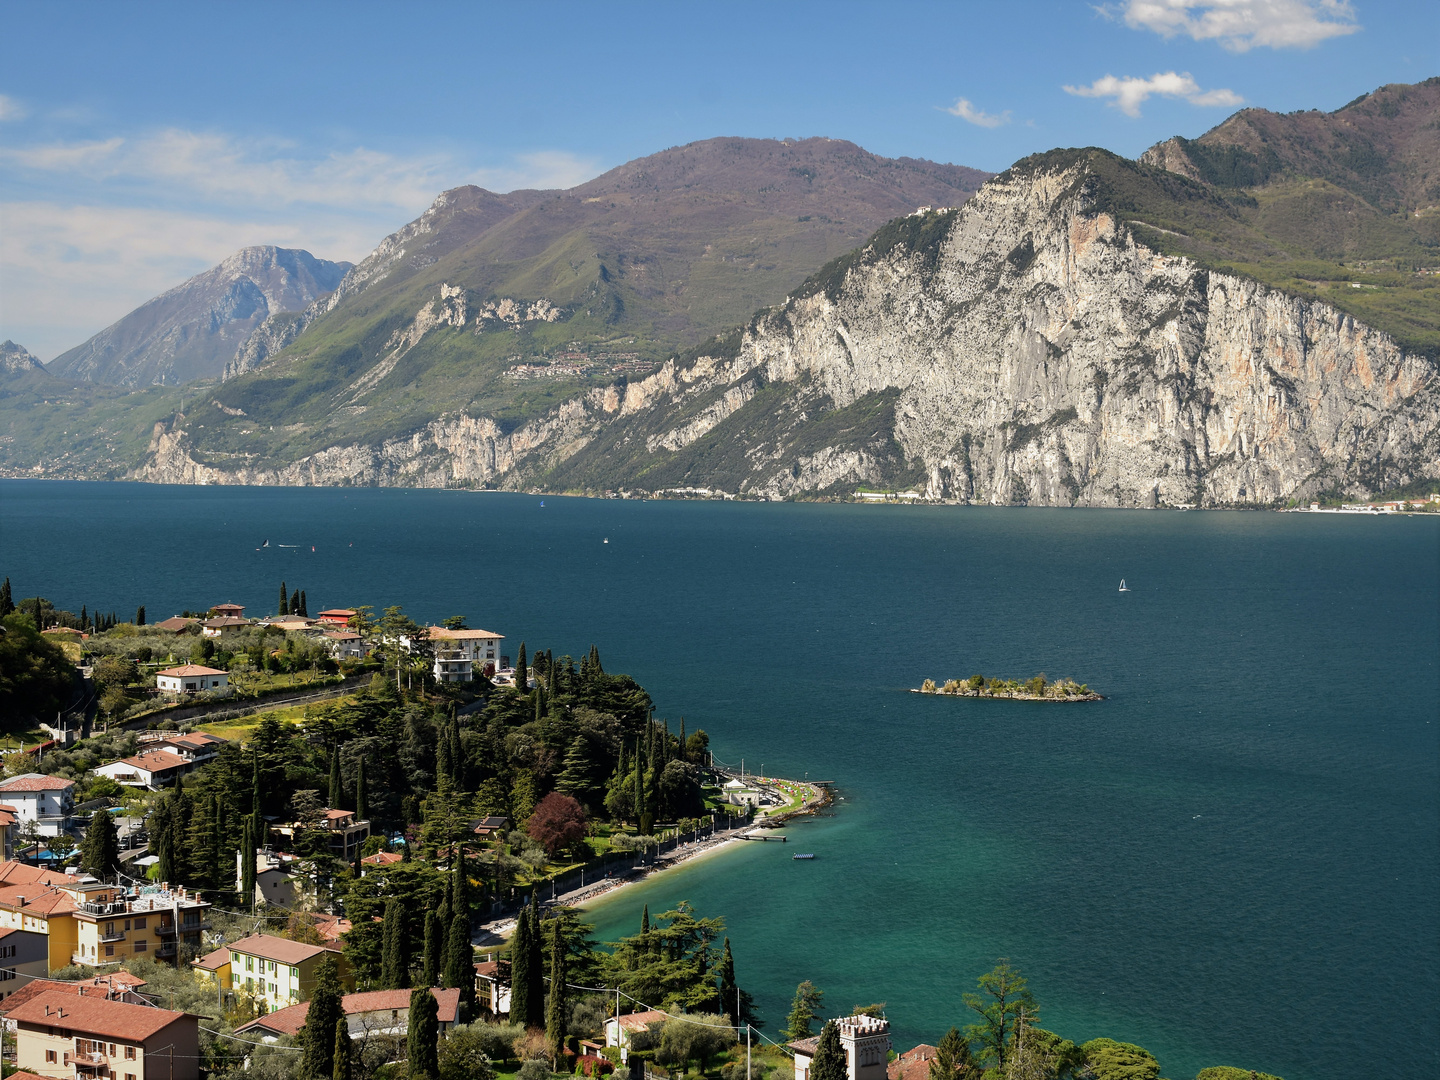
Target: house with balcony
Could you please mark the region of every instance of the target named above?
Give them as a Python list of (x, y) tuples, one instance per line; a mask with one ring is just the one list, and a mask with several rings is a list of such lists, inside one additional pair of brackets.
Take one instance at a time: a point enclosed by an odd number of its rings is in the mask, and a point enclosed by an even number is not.
[(358, 633), (348, 630), (325, 630), (320, 637), (329, 649), (332, 657), (337, 660), (346, 659), (362, 660), (370, 654), (371, 648)]
[(474, 964), (477, 1003), (493, 1020), (509, 1016), (511, 995), (509, 962), (488, 959)]
[(46, 991), (6, 1011), (6, 1020), (15, 1026), (16, 1067), (40, 1076), (63, 1080), (198, 1080), (200, 1063), (197, 1015), (86, 994)]
[(252, 625), (248, 619), (230, 616), (221, 616), (200, 621), (201, 633), (208, 638), (222, 638), (231, 636), (244, 630)]
[(218, 736), (203, 732), (195, 732), (188, 734), (175, 735), (157, 740), (147, 745), (146, 749), (152, 747), (166, 749), (184, 758), (195, 766), (211, 760), (218, 755), (220, 747), (224, 745), (226, 740)]
[(96, 767), (93, 771), (98, 775), (105, 776), (124, 786), (156, 791), (173, 784), (175, 780), (193, 769), (194, 763), (165, 747), (153, 745), (134, 756), (121, 759)]
[[(318, 827), (327, 834), (329, 848), (332, 854), (347, 862), (351, 862), (370, 835), (370, 820), (357, 820), (354, 811), (334, 809), (325, 809)], [(307, 827), (301, 822), (275, 827), (274, 832), (293, 842), (296, 835)]]
[(319, 964), (326, 958), (332, 958), (338, 965), (342, 986), (354, 990), (354, 974), (338, 945), (315, 946), (265, 934), (248, 934), (228, 945), (228, 963), (216, 963), (211, 970), (222, 989), (243, 990), (269, 1012), (288, 1007), (309, 996), (317, 984)]
[(22, 831), (32, 822), (40, 835), (54, 837), (71, 830), (75, 781), (36, 773), (26, 773), (0, 782), (0, 802), (14, 808), (16, 823)]
[(15, 829), (19, 819), (17, 809), (13, 806), (5, 804), (0, 804), (0, 845), (3, 845), (3, 858), (6, 862), (14, 859), (14, 851)]
[(201, 947), (203, 932), (210, 927), (208, 915), (211, 903), (183, 887), (162, 887), (142, 887), (137, 894), (130, 894), (116, 887), (107, 887), (105, 892), (88, 892), (70, 915), (75, 925), (75, 948), (69, 962), (95, 967), (118, 963), (128, 958), (145, 956), (174, 964), (183, 949)]
[[(437, 682), (471, 682), (478, 677), (491, 678), (501, 667), (500, 646), (503, 636), (487, 630), (451, 629), (440, 626), (431, 626), (427, 628), (428, 640), (434, 651), (433, 672)], [(402, 637), (401, 643), (408, 651), (412, 642)]]
[(650, 1024), (662, 1024), (669, 1018), (669, 1014), (659, 1010), (649, 1010), (608, 1018), (604, 1024), (605, 1046), (619, 1048), (622, 1065), (627, 1062), (631, 1036), (636, 1032), (646, 1030)]

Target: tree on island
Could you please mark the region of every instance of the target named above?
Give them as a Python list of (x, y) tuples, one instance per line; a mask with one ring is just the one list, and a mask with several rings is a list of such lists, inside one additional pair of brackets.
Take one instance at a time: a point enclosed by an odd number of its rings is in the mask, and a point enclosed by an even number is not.
[(834, 1021), (827, 1021), (822, 1029), (816, 1051), (811, 1063), (808, 1080), (848, 1080), (848, 1073), (846, 1057), (840, 1041), (838, 1029)]
[(823, 992), (810, 981), (806, 979), (798, 985), (787, 1021), (786, 1027), (782, 1033), (787, 1042), (808, 1038), (813, 1034), (811, 1026), (818, 1014), (823, 998)]
[(967, 1026), (964, 1037), (979, 1044), (981, 1061), (988, 1064), (993, 1061), (996, 1072), (1004, 1076), (1007, 1055), (1016, 1018), (1024, 1012), (1033, 1015), (1039, 1011), (1034, 998), (1027, 988), (1026, 979), (1002, 957), (993, 970), (979, 977), (978, 984), (981, 994), (965, 993), (964, 998), (965, 1005), (981, 1018), (978, 1023)]

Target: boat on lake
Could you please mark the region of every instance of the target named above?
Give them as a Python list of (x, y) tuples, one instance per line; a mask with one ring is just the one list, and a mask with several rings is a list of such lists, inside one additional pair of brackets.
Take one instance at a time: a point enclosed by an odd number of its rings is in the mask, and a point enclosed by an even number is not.
[(792, 860), (813, 860), (816, 856), (812, 853), (797, 853), (792, 856)]
[(1128, 589), (1128, 588), (1124, 579), (1121, 580), (1118, 591), (1123, 592), (1132, 591)]

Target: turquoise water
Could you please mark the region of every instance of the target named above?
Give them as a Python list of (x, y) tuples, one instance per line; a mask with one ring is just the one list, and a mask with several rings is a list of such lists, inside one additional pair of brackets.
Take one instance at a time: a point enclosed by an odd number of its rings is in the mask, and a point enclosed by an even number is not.
[[(1297, 1080), (1343, 1080), (1365, 1069), (1391, 1078), (1436, 1076), (1440, 954), (1440, 520), (1301, 515), (614, 502), (450, 492), (193, 488), (0, 480), (0, 568), (21, 595), (126, 612), (144, 602), (151, 617), (227, 600), (268, 612), (282, 576), (318, 607), (400, 603), (421, 619), (464, 613), (477, 625), (577, 656), (594, 641), (609, 669), (630, 671), (652, 691), (661, 715), (709, 730), (717, 757), (779, 774), (835, 780), (844, 799), (837, 814), (789, 830), (814, 863), (792, 862), (793, 843), (730, 850), (623, 893), (594, 912), (605, 937), (634, 929), (642, 902), (654, 911), (681, 898), (727, 920), (741, 980), (756, 996), (775, 1034), (797, 981), (812, 978), (835, 1009), (885, 999), (902, 1049), (963, 1020), (960, 995), (1002, 955), (1028, 974), (1047, 1025), (1077, 1040), (1103, 1035), (1147, 1045), (1173, 1080), (1215, 1063), (1243, 1064)], [(903, 692), (926, 677), (1039, 672), (1085, 680), (1109, 696), (1103, 704), (1064, 706), (923, 698)]]

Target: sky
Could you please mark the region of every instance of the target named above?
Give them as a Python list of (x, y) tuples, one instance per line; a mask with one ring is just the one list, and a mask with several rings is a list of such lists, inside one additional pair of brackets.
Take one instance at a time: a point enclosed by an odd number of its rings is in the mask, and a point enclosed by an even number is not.
[(1440, 76), (1440, 4), (1433, 0), (1149, 0), (1010, 2), (525, 3), (86, 3), (0, 0), (0, 333), (49, 361), (141, 304), (249, 244), (303, 247), (319, 257), (357, 261), (449, 187), (472, 182), (495, 190), (571, 186), (633, 158), (713, 136), (846, 138), (880, 155), (917, 157), (999, 171), (1022, 156), (1060, 146), (1098, 145), (1131, 157), (1170, 135), (1198, 136), (1241, 107), (1333, 110), (1378, 86)]

